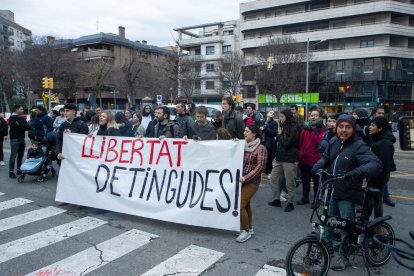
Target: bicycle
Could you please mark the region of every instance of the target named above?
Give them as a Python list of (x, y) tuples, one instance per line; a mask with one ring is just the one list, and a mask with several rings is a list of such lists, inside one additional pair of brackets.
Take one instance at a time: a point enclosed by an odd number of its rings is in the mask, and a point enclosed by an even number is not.
[[(392, 219), (391, 215), (377, 218), (371, 221), (363, 220), (359, 221), (357, 220), (353, 221), (338, 217), (329, 215), (329, 204), (333, 183), (336, 181), (343, 181), (344, 176), (332, 175), (325, 171), (320, 171), (319, 189), (315, 198), (315, 204), (321, 199), (323, 211), (321, 215), (316, 207), (313, 211), (310, 220), (313, 230), (311, 234), (295, 243), (290, 249), (286, 258), (286, 267), (287, 275), (293, 276), (299, 274), (305, 276), (323, 276), (328, 274), (332, 258), (329, 253), (327, 244), (323, 241), (324, 231), (325, 227), (329, 227), (342, 230), (348, 233), (349, 237), (347, 245), (347, 251), (348, 255), (361, 253), (369, 276), (371, 274), (367, 263), (373, 266), (380, 266), (384, 264), (389, 260), (391, 253), (390, 249), (377, 243), (373, 243), (373, 236), (379, 233), (387, 237), (392, 237), (387, 241), (393, 244), (394, 232), (392, 226), (385, 221)], [(376, 189), (369, 188), (363, 190), (365, 194), (365, 198), (372, 201), (372, 196), (367, 196), (379, 191)], [(323, 182), (323, 176), (327, 176), (327, 180)], [(318, 221), (313, 221), (316, 214)], [(371, 204), (364, 204), (364, 208), (369, 205)]]
[[(409, 250), (401, 248), (403, 247), (398, 248), (394, 245), (390, 245), (388, 241), (389, 237), (387, 237), (381, 234), (376, 234), (373, 238), (374, 242), (382, 246), (389, 248), (391, 251), (391, 255), (394, 260), (400, 265), (412, 271), (414, 271), (414, 267), (406, 263), (407, 261), (411, 261), (414, 266), (414, 246), (405, 241), (401, 239), (395, 238), (393, 238), (393, 242), (399, 242), (406, 246)], [(409, 233), (412, 240), (413, 238), (414, 241), (414, 232), (410, 231)]]

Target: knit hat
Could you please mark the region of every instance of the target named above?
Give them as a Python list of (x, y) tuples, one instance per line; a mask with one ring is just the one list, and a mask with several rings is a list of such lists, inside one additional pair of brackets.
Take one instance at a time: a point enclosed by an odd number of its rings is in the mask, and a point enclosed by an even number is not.
[(356, 121), (354, 117), (351, 115), (343, 114), (338, 117), (336, 125), (336, 133), (338, 127), (341, 122), (347, 122), (352, 125), (355, 133), (356, 127)]

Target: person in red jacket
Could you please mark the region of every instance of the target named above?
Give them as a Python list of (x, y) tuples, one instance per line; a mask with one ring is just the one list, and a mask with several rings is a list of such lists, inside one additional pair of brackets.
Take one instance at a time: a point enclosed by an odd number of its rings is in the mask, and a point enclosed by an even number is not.
[[(322, 152), (319, 152), (319, 145), (325, 134), (326, 130), (323, 124), (322, 115), (322, 110), (316, 109), (311, 112), (310, 117), (310, 121), (306, 123), (301, 133), (298, 153), (299, 155), (299, 165), (301, 173), (301, 177), (303, 186), (302, 198), (297, 202), (297, 205), (309, 204), (310, 183), (312, 177), (313, 183), (314, 197), (316, 194), (318, 189), (319, 179), (318, 175), (311, 173), (312, 168), (315, 163), (321, 158)], [(318, 206), (318, 203), (312, 203), (311, 208), (314, 208)]]

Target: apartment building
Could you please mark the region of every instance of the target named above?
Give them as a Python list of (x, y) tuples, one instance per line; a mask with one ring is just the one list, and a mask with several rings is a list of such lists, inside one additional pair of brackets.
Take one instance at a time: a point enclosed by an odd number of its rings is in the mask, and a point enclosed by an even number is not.
[[(136, 41), (132, 41), (126, 38), (125, 33), (125, 28), (121, 25), (118, 29), (118, 34), (106, 33), (101, 33), (84, 36), (74, 39), (64, 39), (56, 40), (52, 37), (48, 37), (48, 43), (53, 45), (58, 48), (70, 48), (70, 52), (78, 61), (85, 62), (90, 62), (103, 60), (115, 68), (120, 68), (134, 58), (139, 62), (139, 66), (142, 66), (141, 72), (147, 71), (156, 74), (164, 76), (165, 83), (160, 81), (155, 86), (153, 81), (147, 80), (143, 80), (140, 84), (135, 93), (137, 97), (131, 101), (138, 105), (143, 97), (150, 97), (155, 103), (155, 98), (157, 94), (164, 95), (167, 99), (173, 90), (177, 90), (177, 83), (173, 78), (169, 79), (166, 75), (166, 71), (174, 71), (174, 66), (176, 66), (176, 51), (171, 50), (148, 44), (146, 40)], [(125, 108), (128, 101), (126, 92), (114, 86), (108, 85), (105, 89), (99, 96), (102, 100), (102, 104), (104, 108)], [(90, 87), (81, 87), (80, 91), (76, 95), (76, 100), (81, 108), (87, 101), (90, 91)], [(74, 99), (67, 99), (74, 102)], [(96, 104), (101, 104), (98, 100)]]
[[(404, 105), (414, 100), (413, 86), (414, 76), (414, 0), (263, 0), (244, 2), (240, 6), (240, 28), (241, 36), (240, 49), (248, 61), (254, 62), (257, 48), (266, 43), (270, 37), (291, 36), (299, 42), (305, 43), (309, 42), (312, 58), (310, 64), (309, 92), (316, 95), (314, 104), (323, 105), (328, 112), (335, 112), (352, 109), (356, 107), (370, 107), (382, 104), (391, 109), (404, 109)], [(267, 106), (273, 103), (273, 98), (262, 94), (261, 88), (250, 80), (245, 91), (256, 91), (258, 98), (263, 99), (258, 105)], [(304, 106), (304, 97), (290, 97), (294, 103)]]
[[(173, 30), (178, 33), (179, 55), (180, 62), (179, 93), (179, 97), (190, 99), (196, 103), (215, 104), (220, 103), (223, 96), (226, 92), (227, 81), (222, 78), (223, 62), (232, 53), (240, 51), (239, 39), (240, 37), (238, 23), (237, 19), (232, 21), (220, 22), (177, 28)], [(185, 74), (184, 67), (187, 67)]]
[(22, 51), (26, 46), (27, 43), (31, 43), (31, 38), (32, 34), (31, 31), (15, 23), (14, 17), (14, 13), (8, 10), (0, 10), (0, 49), (6, 49)]

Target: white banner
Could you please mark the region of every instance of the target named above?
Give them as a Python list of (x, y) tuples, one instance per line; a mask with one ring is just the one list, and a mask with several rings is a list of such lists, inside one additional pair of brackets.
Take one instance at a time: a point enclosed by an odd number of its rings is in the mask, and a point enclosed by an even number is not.
[(174, 139), (154, 139), (98, 136), (90, 137), (83, 135), (65, 133), (64, 137), (63, 150), (64, 159), (59, 173), (56, 201), (64, 202), (161, 220), (191, 225), (239, 231), (240, 199), (241, 187), (239, 181), (242, 173), (244, 141), (208, 141), (196, 142), (192, 140)]

